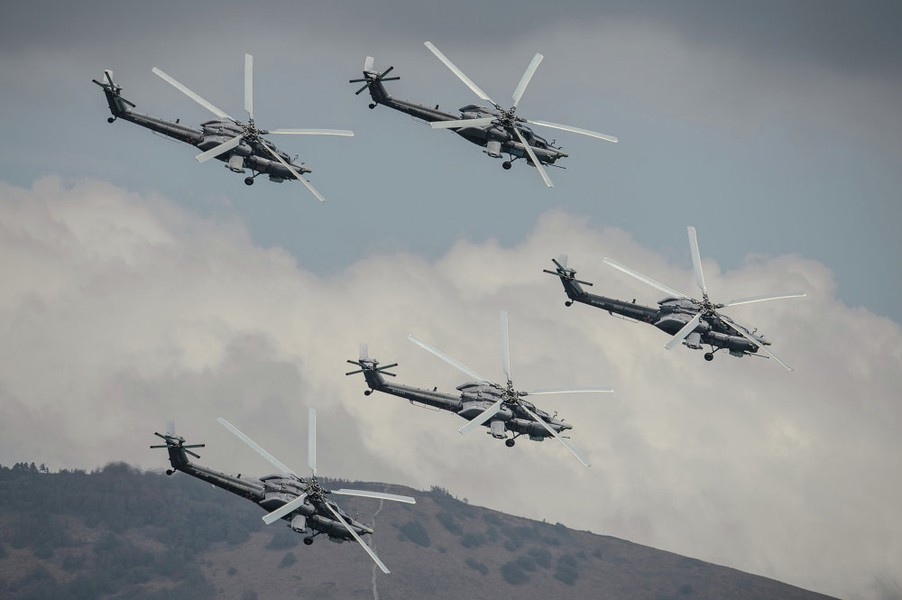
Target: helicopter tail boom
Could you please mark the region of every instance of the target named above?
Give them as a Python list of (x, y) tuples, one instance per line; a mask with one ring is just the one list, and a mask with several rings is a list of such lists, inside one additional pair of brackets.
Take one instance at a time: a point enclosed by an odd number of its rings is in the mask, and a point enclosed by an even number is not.
[(91, 80), (103, 89), (112, 115), (116, 118), (120, 117), (127, 113), (137, 105), (121, 96), (121, 87), (116, 85), (113, 81), (111, 70), (105, 70), (102, 81)]

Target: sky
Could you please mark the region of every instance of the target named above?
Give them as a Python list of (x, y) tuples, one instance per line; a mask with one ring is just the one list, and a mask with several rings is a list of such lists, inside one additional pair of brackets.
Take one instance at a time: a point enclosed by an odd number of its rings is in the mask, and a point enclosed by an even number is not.
[[(902, 130), (902, 14), (895, 3), (765, 2), (733, 7), (716, 2), (519, 2), (515, 9), (464, 2), (443, 4), (396, 1), (379, 3), (267, 3), (251, 12), (241, 3), (159, 3), (141, 8), (100, 1), (69, 7), (41, 1), (12, 8), (0, 26), (0, 125), (0, 263), (5, 280), (0, 292), (0, 464), (31, 460), (57, 468), (93, 468), (118, 459), (149, 469), (166, 463), (146, 446), (170, 417), (186, 438), (206, 442), (205, 465), (260, 474), (269, 467), (214, 422), (223, 415), (289, 464), (303, 466), (307, 406), (320, 410), (320, 469), (330, 475), (427, 487), (437, 484), (482, 505), (662, 548), (846, 598), (902, 598), (902, 472), (900, 465), (902, 338), (899, 321)], [(611, 385), (613, 396), (544, 398), (540, 405), (574, 422), (571, 441), (593, 464), (586, 470), (557, 444), (520, 441), (512, 451), (484, 435), (458, 436), (459, 419), (378, 394), (363, 397), (363, 379), (343, 376), (362, 341), (378, 359), (398, 363), (399, 382), (450, 390), (464, 378), (405, 339), (412, 332), (483, 373), (501, 378), (498, 310), (510, 312), (513, 377), (519, 388)], [(421, 45), (428, 38), (502, 104), (536, 51), (546, 55), (520, 105), (520, 114), (618, 135), (618, 145), (567, 134), (554, 135), (569, 154), (549, 191), (522, 162), (507, 172), (477, 147), (382, 107), (370, 111), (351, 85), (368, 54), (403, 78), (390, 87), (395, 96), (453, 110), (477, 99)], [(256, 121), (262, 127), (352, 128), (356, 137), (277, 140), (314, 169), (310, 179), (328, 201), (320, 205), (298, 185), (258, 182), (249, 188), (219, 164), (195, 164), (193, 150), (121, 121), (108, 126), (106, 102), (90, 80), (109, 67), (138, 111), (195, 124), (209, 115), (149, 71), (157, 65), (232, 114), (241, 114), (243, 52), (254, 53)], [(710, 364), (685, 347), (666, 352), (662, 333), (583, 306), (565, 307), (561, 285), (540, 271), (562, 252), (597, 293), (654, 304), (658, 294), (601, 263), (609, 256), (682, 291), (694, 291), (685, 226), (696, 226), (708, 285), (714, 300), (804, 289), (808, 298), (733, 308), (729, 315), (766, 333), (793, 373), (769, 361), (720, 355)]]

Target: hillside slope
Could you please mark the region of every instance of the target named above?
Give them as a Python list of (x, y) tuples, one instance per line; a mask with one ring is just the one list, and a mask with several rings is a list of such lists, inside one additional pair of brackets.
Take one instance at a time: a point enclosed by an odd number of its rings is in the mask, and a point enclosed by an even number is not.
[(393, 574), (376, 573), (367, 555), (356, 545), (331, 543), (321, 537), (309, 548), (284, 525), (263, 526), (259, 507), (191, 478), (139, 472), (124, 465), (111, 465), (97, 472), (44, 473), (26, 464), (10, 469), (0, 467), (0, 596), (9, 599), (52, 598), (220, 598), (242, 600), (269, 598), (485, 598), (514, 595), (523, 600), (554, 598), (616, 598), (620, 600), (738, 600), (768, 598), (815, 600), (825, 596), (768, 579), (614, 538), (513, 516), (461, 502), (439, 488), (424, 492), (377, 483), (357, 483), (353, 486), (416, 496), (416, 506), (344, 497), (342, 505), (368, 522), (375, 521), (376, 535), (369, 539)]

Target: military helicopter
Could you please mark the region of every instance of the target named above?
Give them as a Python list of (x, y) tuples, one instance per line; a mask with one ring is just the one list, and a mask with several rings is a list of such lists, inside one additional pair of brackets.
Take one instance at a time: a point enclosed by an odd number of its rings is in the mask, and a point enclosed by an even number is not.
[(618, 138), (584, 129), (542, 120), (530, 120), (517, 116), (517, 109), (524, 92), (539, 65), (543, 59), (543, 55), (536, 53), (513, 93), (513, 105), (509, 108), (505, 108), (493, 100), (455, 65), (432, 42), (426, 41), (425, 46), (481, 99), (492, 104), (493, 109), (471, 104), (459, 109), (460, 115), (454, 115), (432, 108), (390, 97), (382, 82), (396, 80), (400, 77), (387, 77), (393, 66), (381, 72), (373, 70), (374, 57), (366, 57), (362, 79), (352, 79), (349, 83), (365, 83), (355, 94), (368, 90), (373, 101), (368, 107), (372, 109), (381, 104), (427, 122), (435, 129), (450, 129), (468, 141), (485, 148), (484, 153), (493, 158), (500, 158), (506, 153), (510, 158), (502, 163), (502, 167), (507, 171), (515, 160), (522, 158), (536, 168), (548, 188), (554, 186), (543, 165), (554, 165), (558, 159), (569, 156), (560, 147), (536, 134), (526, 125), (536, 125), (566, 131), (616, 143)]
[(353, 519), (326, 495), (333, 494), (380, 499), (416, 504), (412, 497), (370, 491), (349, 489), (329, 490), (321, 486), (316, 477), (316, 411), (311, 408), (309, 412), (308, 431), (308, 465), (312, 473), (310, 478), (302, 478), (225, 419), (220, 417), (218, 422), (239, 438), (279, 470), (279, 474), (268, 475), (257, 479), (236, 477), (195, 464), (186, 456), (201, 457), (190, 449), (205, 447), (205, 444), (186, 444), (183, 437), (175, 435), (173, 426), (164, 434), (153, 432), (166, 443), (149, 447), (168, 449), (171, 468), (165, 472), (168, 476), (180, 471), (257, 503), (268, 512), (262, 519), (267, 525), (284, 519), (291, 529), (302, 534), (305, 545), (311, 545), (317, 535), (326, 535), (330, 541), (341, 543), (352, 539), (359, 543), (384, 573), (389, 574), (389, 570), (368, 545), (363, 542), (360, 535), (373, 534), (373, 529)]
[(195, 157), (198, 162), (202, 163), (214, 158), (224, 162), (229, 169), (236, 173), (245, 173), (248, 168), (252, 174), (244, 179), (245, 184), (252, 185), (257, 175), (268, 174), (270, 181), (279, 183), (287, 179), (297, 179), (321, 202), (325, 199), (302, 175), (313, 171), (307, 166), (293, 163), (291, 158), (262, 136), (267, 135), (308, 135), (353, 136), (353, 131), (332, 129), (281, 129), (265, 130), (257, 128), (254, 118), (253, 81), (253, 56), (245, 53), (244, 107), (249, 116), (247, 122), (239, 121), (203, 98), (155, 66), (151, 71), (215, 115), (218, 119), (202, 122), (200, 130), (182, 125), (177, 120), (172, 122), (131, 111), (136, 105), (120, 95), (122, 88), (114, 83), (112, 70), (104, 70), (103, 81), (91, 80), (103, 89), (112, 115), (107, 120), (110, 124), (121, 118), (169, 137), (195, 146), (203, 151)]
[(466, 434), (484, 424), (494, 439), (504, 439), (507, 447), (514, 447), (516, 438), (525, 435), (536, 442), (553, 436), (585, 466), (590, 466), (585, 460), (561, 435), (563, 431), (572, 429), (572, 425), (539, 409), (524, 397), (542, 395), (580, 393), (609, 393), (614, 391), (608, 388), (548, 389), (526, 392), (517, 391), (512, 384), (507, 312), (501, 311), (502, 368), (507, 380), (505, 385), (494, 383), (448, 355), (411, 335), (408, 339), (473, 379), (457, 387), (460, 393), (456, 395), (404, 385), (389, 383), (383, 376), (396, 377), (388, 370), (399, 364), (380, 365), (377, 360), (369, 358), (366, 345), (361, 345), (359, 360), (346, 361), (360, 368), (345, 375), (363, 374), (369, 389), (363, 393), (368, 396), (375, 390), (408, 399), (412, 404), (419, 404), (455, 413), (469, 421), (459, 429), (459, 433)]
[(559, 277), (569, 299), (564, 304), (569, 307), (575, 302), (581, 302), (637, 321), (652, 324), (673, 337), (664, 345), (669, 351), (682, 343), (692, 349), (703, 349), (703, 345), (709, 345), (711, 350), (703, 355), (706, 361), (713, 360), (715, 352), (725, 348), (731, 356), (740, 357), (754, 354), (760, 349), (789, 371), (793, 369), (768, 348), (771, 344), (764, 336), (739, 324), (718, 310), (722, 308), (781, 299), (804, 297), (807, 293), (799, 292), (753, 297), (733, 300), (725, 304), (716, 304), (709, 299), (703, 274), (695, 227), (689, 226), (688, 233), (696, 282), (702, 293), (702, 299), (698, 300), (675, 290), (608, 258), (603, 259), (605, 263), (665, 293), (667, 297), (658, 302), (660, 308), (654, 308), (592, 294), (581, 288), (592, 284), (575, 278), (576, 271), (567, 267), (566, 257), (562, 256), (557, 260), (552, 259), (556, 269), (543, 271)]

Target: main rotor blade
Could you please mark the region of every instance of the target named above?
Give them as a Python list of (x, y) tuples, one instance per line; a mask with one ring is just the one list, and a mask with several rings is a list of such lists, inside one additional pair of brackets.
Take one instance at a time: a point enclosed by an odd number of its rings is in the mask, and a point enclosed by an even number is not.
[(291, 469), (272, 455), (248, 436), (242, 432), (228, 421), (222, 417), (218, 417), (218, 422), (240, 439), (283, 473), (289, 474), (297, 476)]
[(342, 488), (344, 489), (334, 490), (330, 493), (351, 496), (363, 497), (388, 500), (412, 504), (416, 504), (416, 500), (412, 497), (385, 493), (362, 490), (348, 489)]
[(513, 108), (517, 107), (524, 92), (539, 65), (543, 59), (543, 55), (536, 53), (524, 73), (513, 94)]
[(408, 335), (408, 339), (434, 355), (471, 377), (477, 381), (490, 382), (485, 377), (448, 355), (411, 335)]
[(618, 143), (618, 138), (616, 137), (568, 125), (565, 125), (543, 120), (525, 120), (527, 123), (567, 131), (615, 143)]
[(372, 72), (374, 64), (374, 57), (370, 56), (366, 56), (364, 65), (363, 70), (365, 72)]
[(501, 339), (502, 361), (502, 368), (509, 385), (512, 381), (511, 368), (509, 331), (508, 316), (506, 311), (500, 311), (500, 329)]
[(665, 345), (666, 350), (670, 350), (681, 344), (686, 337), (695, 330), (699, 323), (703, 313), (699, 312), (676, 333)]
[(253, 56), (246, 53), (245, 56), (245, 78), (244, 101), (244, 105), (250, 119), (254, 120), (253, 87)]
[(436, 47), (431, 42), (427, 41), (423, 43), (430, 51), (480, 98), (498, 107), (496, 102), (489, 97), (484, 91), (471, 80), (452, 62)]
[(243, 136), (239, 135), (211, 149), (194, 156), (199, 163), (203, 163), (211, 159), (219, 156), (240, 145)]
[(152, 72), (202, 106), (220, 118), (227, 119), (237, 123), (235, 119), (182, 84), (158, 68), (153, 66)]
[(535, 420), (539, 423), (556, 439), (566, 448), (586, 467), (590, 466), (573, 447), (568, 444), (549, 424), (542, 419), (534, 412), (528, 408), (522, 403), (518, 405)]
[(681, 298), (692, 299), (684, 294), (666, 286), (628, 267), (608, 258), (604, 258), (603, 262), (659, 290), (670, 296)]
[(538, 159), (533, 150), (524, 137), (517, 126), (515, 124), (513, 130), (520, 141), (524, 146), (527, 153), (548, 188), (554, 187), (554, 185), (547, 174), (544, 168)]
[(691, 226), (688, 226), (688, 233), (690, 248), (692, 256), (693, 268), (698, 286), (705, 296), (707, 294), (706, 285), (702, 268), (700, 255), (695, 228)]
[(359, 343), (359, 359), (364, 360), (369, 358), (368, 353), (368, 346), (366, 342)]
[(281, 507), (263, 516), (262, 519), (264, 523), (268, 525), (273, 523), (300, 507), (304, 502), (308, 494), (304, 493), (293, 500), (285, 504)]
[(334, 514), (337, 519), (351, 534), (354, 539), (358, 542), (385, 574), (389, 574), (390, 572), (386, 566), (382, 562), (371, 548), (366, 544), (363, 541), (357, 533), (345, 520), (337, 510), (335, 510), (329, 502), (324, 502), (327, 508)]
[(354, 137), (354, 132), (350, 130), (326, 129), (275, 129), (273, 130), (267, 130), (265, 134), (284, 135), (310, 135)]
[(543, 388), (538, 390), (528, 392), (525, 394), (529, 396), (540, 395), (573, 394), (590, 393), (612, 393), (615, 391), (611, 388), (591, 388), (569, 389), (553, 389)]
[(776, 295), (769, 295), (745, 298), (732, 300), (723, 306), (727, 307), (735, 306), (739, 305), (783, 299), (803, 297), (807, 296), (807, 292), (796, 292), (792, 293), (788, 293)]
[(500, 410), (504, 400), (503, 397), (493, 404), (487, 409), (459, 429), (460, 434), (466, 434), (482, 425), (500, 411)]
[(762, 342), (756, 339), (744, 331), (743, 327), (735, 323), (729, 323), (732, 328), (738, 332), (743, 337), (758, 347), (762, 351), (767, 354), (787, 370), (793, 372), (793, 368), (791, 367), (765, 346)]
[(493, 117), (483, 117), (481, 118), (465, 119), (441, 121), (434, 121), (429, 123), (431, 128), (436, 129), (445, 129), (456, 128), (473, 127), (480, 128), (492, 124), (496, 119)]
[(321, 202), (326, 202), (323, 196), (303, 177), (289, 164), (274, 150), (264, 140), (262, 144), (272, 156), (273, 156), (294, 175), (295, 178), (307, 187), (308, 190)]
[(308, 465), (315, 477), (317, 473), (316, 446), (316, 434), (317, 430), (316, 425), (316, 412), (314, 408), (309, 408), (308, 415)]

